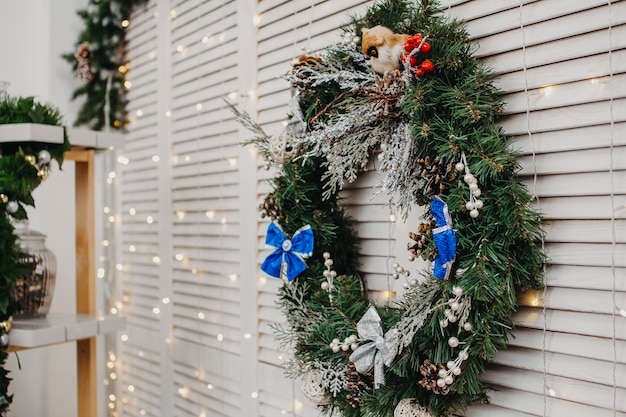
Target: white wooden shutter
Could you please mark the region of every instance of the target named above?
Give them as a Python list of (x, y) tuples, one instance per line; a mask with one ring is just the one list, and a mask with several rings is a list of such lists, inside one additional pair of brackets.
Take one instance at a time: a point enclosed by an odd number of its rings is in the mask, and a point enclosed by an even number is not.
[(126, 415), (183, 416), (245, 416), (252, 407), (247, 403), (256, 401), (253, 389), (243, 392), (256, 383), (241, 384), (242, 377), (255, 381), (254, 366), (243, 369), (242, 344), (255, 344), (254, 331), (242, 332), (241, 285), (251, 285), (241, 279), (239, 244), (239, 147), (238, 126), (222, 100), (238, 89), (238, 3), (234, 1), (181, 0), (170, 3), (153, 2), (137, 11), (129, 29), (129, 57), (131, 61), (129, 110), (132, 121), (125, 155), (129, 161), (123, 173), (123, 210), (122, 243), (124, 250), (123, 288), (125, 299), (124, 312), (128, 317), (128, 340), (122, 344), (122, 407)]
[(503, 126), (521, 152), (522, 176), (530, 192), (539, 195), (538, 207), (547, 220), (545, 246), (549, 261), (547, 269), (545, 299), (541, 301), (542, 293), (530, 294), (521, 299), (522, 306), (515, 318), (519, 326), (508, 350), (500, 352), (484, 378), (498, 389), (491, 394), (492, 405), (472, 407), (468, 416), (623, 416), (626, 409), (625, 323), (623, 317), (616, 314), (616, 306), (626, 305), (626, 223), (623, 212), (614, 211), (616, 205), (626, 202), (625, 94), (622, 79), (626, 66), (623, 50), (626, 37), (626, 3), (595, 1), (545, 1), (513, 1), (492, 2), (484, 1), (461, 2), (450, 9), (451, 15), (468, 20), (469, 34), (481, 45), (477, 53), (499, 75), (498, 84), (506, 93), (506, 116)]
[(235, 1), (189, 1), (179, 1), (174, 7), (177, 16), (172, 21), (172, 71), (171, 76), (173, 157), (171, 182), (173, 223), (171, 236), (174, 258), (172, 275), (174, 352), (173, 356), (174, 384), (178, 392), (174, 399), (174, 416), (194, 415), (231, 416), (241, 415), (238, 383), (242, 372), (240, 360), (242, 339), (241, 325), (239, 245), (238, 178), (237, 156), (239, 152), (237, 125), (221, 99), (237, 89), (237, 49), (238, 45), (237, 6)]
[[(520, 324), (509, 350), (501, 352), (484, 378), (495, 386), (492, 405), (472, 407), (468, 415), (486, 416), (569, 415), (612, 415), (612, 397), (616, 394), (618, 415), (625, 411), (624, 326), (622, 316), (615, 316), (613, 290), (618, 307), (626, 305), (625, 291), (624, 211), (612, 214), (611, 188), (616, 206), (624, 204), (624, 144), (623, 93), (619, 88), (619, 78), (626, 64), (623, 53), (625, 4), (617, 1), (609, 8), (605, 2), (576, 1), (568, 2), (548, 1), (524, 2), (520, 17), (520, 1), (472, 1), (452, 2), (447, 13), (467, 20), (470, 35), (480, 43), (479, 55), (499, 74), (498, 84), (507, 94), (506, 132), (516, 137), (515, 146), (523, 151), (521, 172), (531, 192), (535, 190), (534, 177), (537, 172), (536, 190), (547, 221), (546, 251), (551, 259), (547, 270), (545, 354), (544, 358), (543, 307), (528, 305), (535, 301), (526, 297), (516, 319)], [(381, 303), (400, 288), (388, 278), (389, 263), (405, 261), (406, 232), (413, 225), (390, 221), (391, 212), (381, 197), (370, 201), (376, 179), (371, 170), (346, 190), (362, 241), (361, 261), (371, 297)], [(275, 28), (269, 19), (282, 8), (263, 2), (263, 18), (259, 33), (259, 95), (258, 118), (266, 123), (269, 131), (280, 129), (289, 95), (285, 82), (274, 77), (288, 69), (287, 60), (299, 54), (309, 10), (297, 2), (284, 3)], [(283, 321), (273, 305), (277, 283), (271, 280), (259, 296), (261, 317), (261, 371), (273, 380), (281, 375), (275, 368), (282, 360), (267, 325), (273, 321)], [(268, 382), (268, 416), (281, 407), (289, 407), (289, 401), (275, 391), (271, 396)], [(296, 384), (292, 384), (295, 407), (305, 404), (301, 415), (314, 415), (309, 403), (303, 399)], [(608, 84), (609, 12), (612, 17), (612, 44), (613, 85)], [(333, 40), (324, 35), (311, 49), (321, 49)], [(534, 159), (527, 131), (530, 122), (535, 155)], [(614, 96), (612, 126), (608, 99)], [(266, 224), (260, 224), (259, 241), (264, 237)], [(259, 170), (259, 176), (271, 177), (275, 173)], [(260, 185), (260, 200), (269, 189)], [(613, 390), (612, 371), (614, 368), (617, 388)], [(612, 183), (608, 172), (612, 152)], [(276, 40), (275, 32), (283, 36), (285, 41)], [(531, 113), (527, 119), (527, 97)], [(548, 388), (544, 390), (544, 369)], [(608, 144), (612, 134), (613, 150)], [(522, 38), (521, 21), (525, 25)]]
[(121, 415), (159, 416), (161, 407), (160, 347), (161, 341), (158, 316), (151, 310), (160, 303), (159, 265), (155, 261), (160, 256), (159, 229), (161, 220), (157, 214), (161, 192), (159, 185), (159, 166), (152, 158), (158, 154), (157, 143), (154, 138), (158, 136), (158, 120), (157, 107), (158, 95), (157, 68), (159, 64), (157, 36), (156, 4), (152, 2), (139, 12), (135, 14), (127, 31), (128, 40), (127, 57), (130, 63), (130, 70), (127, 78), (132, 84), (128, 94), (129, 104), (128, 109), (130, 122), (125, 147), (121, 161), (126, 164), (121, 166), (121, 239), (119, 243), (122, 255), (121, 288), (123, 306), (121, 310), (127, 321), (127, 331), (122, 335), (127, 341), (119, 343), (118, 360), (118, 379), (111, 382), (118, 384), (118, 406)]

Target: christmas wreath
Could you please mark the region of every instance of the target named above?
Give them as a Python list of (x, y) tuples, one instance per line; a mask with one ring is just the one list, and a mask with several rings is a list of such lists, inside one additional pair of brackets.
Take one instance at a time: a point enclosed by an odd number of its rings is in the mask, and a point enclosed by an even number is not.
[[(18, 247), (13, 220), (22, 220), (27, 218), (25, 205), (34, 206), (33, 192), (48, 176), (52, 159), (56, 160), (60, 167), (63, 160), (63, 153), (71, 148), (67, 136), (64, 130), (64, 143), (54, 145), (38, 142), (6, 142), (0, 144), (0, 214), (0, 251), (0, 334), (0, 416), (6, 415), (13, 398), (8, 393), (10, 379), (4, 366), (8, 357), (7, 349), (10, 341), (9, 333), (11, 329), (12, 316), (17, 310), (17, 306), (11, 296), (11, 289), (19, 278), (28, 272), (29, 267), (20, 262), (21, 255)], [(35, 123), (62, 126), (62, 118), (57, 108), (51, 105), (37, 102), (34, 97), (7, 97), (0, 100), (0, 124), (19, 123)]]
[[(497, 351), (507, 347), (518, 293), (541, 287), (544, 256), (537, 243), (542, 237), (541, 216), (531, 207), (532, 199), (517, 177), (518, 164), (509, 139), (495, 123), (503, 111), (502, 93), (493, 85), (494, 74), (473, 56), (474, 48), (462, 21), (445, 18), (439, 6), (431, 1), (386, 0), (372, 5), (362, 18), (355, 18), (340, 42), (327, 47), (320, 55), (300, 57), (285, 77), (293, 87), (289, 122), (282, 132), (269, 137), (249, 116), (234, 109), (241, 123), (254, 133), (251, 141), (268, 163), (280, 167), (280, 174), (272, 180), (273, 189), (261, 206), (262, 216), (271, 218), (265, 243), (274, 248), (261, 267), (267, 274), (284, 280), (277, 302), (287, 321), (274, 327), (280, 343), (294, 350), (294, 358), (285, 365), (289, 376), (301, 378), (304, 394), (330, 414), (335, 412), (344, 416), (448, 416), (460, 413), (470, 404), (487, 400), (487, 385), (479, 378)], [(356, 180), (371, 159), (376, 157), (381, 189), (406, 218), (414, 205), (426, 206), (419, 229), (409, 235), (409, 260), (421, 257), (432, 265), (427, 271), (412, 271), (399, 261), (389, 273), (390, 279), (405, 279), (406, 293), (392, 306), (376, 306), (368, 301), (359, 271), (358, 236), (341, 202), (342, 184)]]

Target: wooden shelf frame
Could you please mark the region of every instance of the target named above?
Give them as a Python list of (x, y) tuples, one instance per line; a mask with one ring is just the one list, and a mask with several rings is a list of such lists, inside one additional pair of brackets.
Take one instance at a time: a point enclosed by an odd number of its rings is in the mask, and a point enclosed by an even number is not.
[[(96, 314), (95, 251), (95, 173), (94, 169), (95, 157), (95, 150), (74, 150), (65, 153), (65, 159), (75, 161), (76, 259), (76, 312), (80, 314)], [(77, 340), (77, 383), (78, 417), (97, 416), (97, 386), (96, 337)]]

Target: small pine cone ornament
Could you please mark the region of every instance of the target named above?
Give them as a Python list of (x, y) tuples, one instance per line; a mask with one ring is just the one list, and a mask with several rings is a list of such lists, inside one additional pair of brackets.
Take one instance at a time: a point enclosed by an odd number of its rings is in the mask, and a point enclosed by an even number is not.
[(345, 389), (349, 394), (345, 397), (353, 408), (358, 408), (360, 404), (362, 395), (364, 391), (371, 390), (373, 383), (373, 376), (364, 375), (357, 372), (356, 368), (353, 362), (350, 362), (346, 371), (346, 379), (347, 383)]
[(299, 80), (306, 80), (310, 76), (310, 72), (305, 70), (307, 68), (314, 68), (322, 61), (321, 58), (312, 56), (302, 55), (296, 60), (292, 64), (293, 68), (289, 75), (297, 75), (296, 79), (292, 81), (293, 85), (297, 87), (304, 87), (305, 83)]
[(426, 359), (423, 364), (420, 368), (420, 372), (423, 377), (418, 383), (424, 388), (431, 391), (435, 394), (446, 395), (450, 392), (450, 388), (447, 384), (443, 384), (443, 386), (438, 386), (439, 372), (441, 370), (447, 371), (446, 370), (445, 366), (441, 365), (438, 366), (432, 363), (430, 360)]
[(405, 398), (399, 402), (394, 411), (394, 417), (432, 417), (432, 414), (428, 410), (417, 403), (416, 399), (412, 398)]
[(322, 61), (321, 58), (313, 56), (305, 55), (303, 55), (293, 62), (293, 69), (296, 70), (303, 67), (314, 67), (319, 63)]
[(413, 257), (421, 257), (425, 260), (429, 260), (433, 261), (437, 257), (436, 246), (433, 244), (427, 244), (433, 242), (432, 231), (437, 226), (434, 219), (429, 223), (421, 223), (418, 227), (417, 233), (411, 232), (409, 234), (409, 238), (416, 242), (413, 244), (408, 244), (407, 250), (411, 253)]
[(453, 183), (457, 178), (458, 173), (455, 169), (455, 164), (451, 163), (440, 157), (436, 157), (431, 161), (430, 155), (417, 160), (419, 167), (412, 175), (421, 177), (425, 180), (424, 191), (427, 193), (433, 193), (438, 195), (444, 191), (446, 187), (446, 183)]
[(275, 198), (273, 193), (268, 194), (263, 203), (259, 205), (259, 209), (262, 218), (269, 217), (273, 221), (284, 218), (284, 215), (282, 215), (278, 206), (276, 203)]

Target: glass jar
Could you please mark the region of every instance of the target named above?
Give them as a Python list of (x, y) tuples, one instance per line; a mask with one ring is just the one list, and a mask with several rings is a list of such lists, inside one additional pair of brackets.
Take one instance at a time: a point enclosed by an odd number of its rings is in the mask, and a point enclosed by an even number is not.
[(29, 271), (19, 278), (12, 290), (12, 297), (19, 305), (18, 310), (15, 314), (16, 318), (30, 318), (45, 317), (49, 311), (52, 300), (56, 278), (56, 257), (45, 245), (46, 236), (39, 232), (28, 228), (28, 222), (21, 222), (16, 225), (16, 232), (20, 253), (20, 263), (28, 267)]

